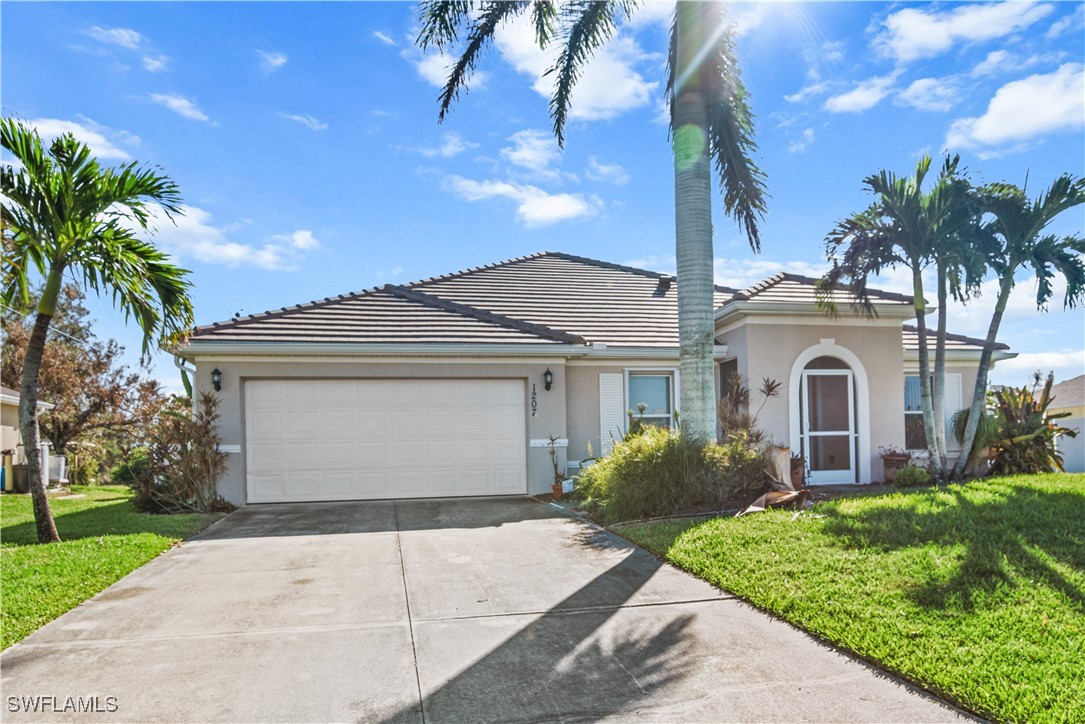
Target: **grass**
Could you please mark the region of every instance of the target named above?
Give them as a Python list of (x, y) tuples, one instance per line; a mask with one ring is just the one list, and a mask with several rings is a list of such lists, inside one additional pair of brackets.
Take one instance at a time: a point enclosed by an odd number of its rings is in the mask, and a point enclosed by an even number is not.
[(5, 649), (157, 556), (181, 540), (200, 530), (221, 516), (216, 514), (152, 515), (137, 512), (131, 502), (131, 490), (123, 486), (74, 487), (72, 492), (85, 494), (83, 498), (52, 498), (50, 502), (62, 543), (38, 546), (30, 496), (0, 496), (0, 637), (0, 649)]
[(696, 575), (820, 637), (896, 673), (980, 715), (1003, 721), (1085, 721), (1085, 474), (1012, 477), (876, 496), (844, 498), (822, 503), (809, 512), (773, 511), (748, 517), (693, 521), (671, 521), (623, 527), (621, 534)]

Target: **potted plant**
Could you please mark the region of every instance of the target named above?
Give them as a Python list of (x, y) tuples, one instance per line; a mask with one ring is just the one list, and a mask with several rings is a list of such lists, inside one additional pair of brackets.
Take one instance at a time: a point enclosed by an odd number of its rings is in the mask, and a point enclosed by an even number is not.
[(899, 449), (893, 446), (888, 446), (879, 448), (884, 468), (884, 478), (886, 483), (893, 483), (898, 472), (909, 464), (912, 458), (911, 454), (905, 450)]
[(564, 471), (559, 470), (557, 447), (558, 438), (550, 434), (549, 439), (550, 455), (553, 468), (553, 475), (552, 492), (554, 500), (558, 501), (562, 500), (564, 492), (563, 485), (567, 477)]

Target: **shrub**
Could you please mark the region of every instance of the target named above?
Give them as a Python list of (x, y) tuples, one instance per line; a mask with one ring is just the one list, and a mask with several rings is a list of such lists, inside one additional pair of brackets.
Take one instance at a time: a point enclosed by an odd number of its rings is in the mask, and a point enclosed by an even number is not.
[(577, 490), (587, 508), (605, 522), (636, 519), (673, 514), (696, 505), (721, 503), (761, 489), (765, 482), (763, 457), (750, 445), (748, 437), (735, 435), (724, 444), (706, 443), (689, 439), (670, 429), (646, 425), (640, 433), (619, 441), (608, 455), (581, 473)]
[(149, 467), (148, 450), (141, 448), (137, 448), (125, 459), (116, 465), (110, 470), (109, 477), (111, 483), (135, 487), (147, 474)]
[(912, 465), (909, 465), (897, 471), (893, 482), (900, 487), (912, 487), (929, 484), (932, 480), (930, 472), (924, 468)]
[[(1051, 413), (1047, 411), (1053, 398), (1050, 393), (1054, 377), (1050, 373), (1041, 388), (1041, 375), (1038, 371), (1034, 376), (1032, 389), (1008, 387), (988, 395), (987, 405), (980, 422), (970, 459), (973, 469), (986, 460), (990, 460), (990, 474), (999, 476), (1043, 473), (1055, 470), (1064, 471), (1063, 460), (1056, 447), (1056, 439), (1061, 436), (1076, 437), (1076, 430), (1059, 426), (1053, 421), (1070, 416), (1071, 412)], [(953, 426), (958, 442), (962, 442), (970, 410), (966, 409), (954, 415)]]
[[(227, 455), (219, 450), (220, 438), (217, 431), (219, 415), (217, 398), (207, 393), (201, 393), (195, 411), (169, 409), (162, 413), (154, 423), (153, 441), (147, 452), (147, 468), (133, 485), (135, 491), (134, 502), (137, 508), (146, 512), (206, 512), (230, 507), (217, 494), (217, 482), (225, 472)], [(177, 404), (187, 406), (187, 399)]]

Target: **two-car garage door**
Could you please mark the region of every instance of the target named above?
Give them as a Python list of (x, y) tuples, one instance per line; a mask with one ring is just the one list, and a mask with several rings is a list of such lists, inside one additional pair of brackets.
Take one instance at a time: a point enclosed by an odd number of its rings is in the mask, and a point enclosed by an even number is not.
[(526, 493), (526, 456), (524, 386), (521, 380), (395, 379), (356, 379), (348, 380), (251, 380), (245, 383), (247, 498), (250, 503), (517, 494)]

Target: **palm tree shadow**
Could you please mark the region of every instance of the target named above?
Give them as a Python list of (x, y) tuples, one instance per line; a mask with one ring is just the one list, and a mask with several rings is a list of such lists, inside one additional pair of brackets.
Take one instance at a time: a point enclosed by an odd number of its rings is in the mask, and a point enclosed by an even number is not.
[[(620, 623), (615, 616), (661, 565), (658, 560), (635, 548), (626, 557), (508, 637), (482, 657), (427, 693), (421, 702), (425, 721), (529, 721), (598, 718), (627, 710), (685, 676), (690, 660), (692, 614), (654, 618), (643, 615), (622, 616)], [(473, 620), (416, 626), (420, 650), (432, 648), (425, 638), (486, 636), (487, 621)], [(583, 534), (577, 544), (595, 547), (618, 547), (609, 534), (599, 532)], [(437, 657), (427, 656), (419, 663), (420, 685), (426, 690), (427, 678), (440, 676), (431, 669), (440, 667)], [(418, 719), (418, 708), (398, 712), (391, 720)], [(445, 626), (443, 635), (434, 631)]]
[(1013, 589), (1019, 580), (1037, 581), (1061, 593), (1075, 606), (1085, 612), (1085, 589), (1057, 569), (1051, 561), (1080, 571), (1085, 563), (1085, 517), (1068, 513), (1082, 508), (1081, 496), (1016, 485), (1003, 494), (967, 498), (958, 487), (911, 493), (925, 497), (918, 506), (878, 506), (859, 513), (831, 513), (824, 529), (838, 538), (841, 545), (850, 548), (877, 548), (888, 551), (933, 546), (950, 555), (959, 555), (960, 561), (947, 578), (932, 577), (912, 588), (908, 595), (923, 608), (970, 610), (1001, 588)]

